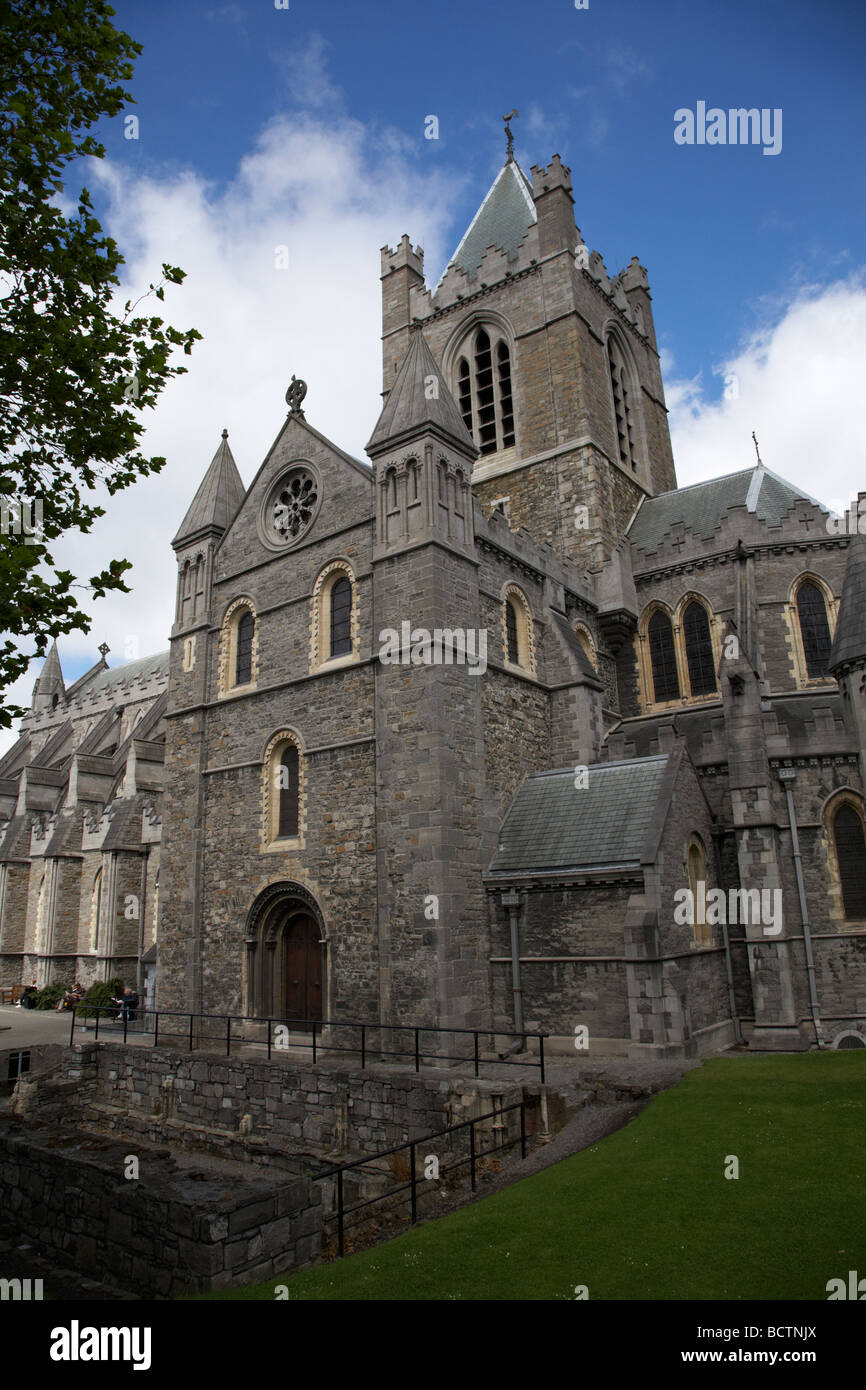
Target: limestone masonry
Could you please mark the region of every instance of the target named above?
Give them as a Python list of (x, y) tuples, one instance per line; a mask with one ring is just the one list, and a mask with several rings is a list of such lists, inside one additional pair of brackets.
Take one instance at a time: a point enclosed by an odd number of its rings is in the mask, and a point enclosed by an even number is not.
[[(363, 462), (349, 456), (306, 418), (304, 383), (292, 382), (289, 413), (249, 488), (242, 483), (225, 434), (173, 542), (179, 576), (169, 652), (109, 670), (104, 658), (68, 689), (52, 647), (16, 743), (0, 763), (0, 983), (124, 977), (146, 993), (147, 1008), (289, 1019), (301, 1030), (322, 1019), (518, 1031), (541, 1028), (570, 1050), (584, 1028), (590, 1051), (690, 1057), (744, 1040), (763, 1048), (866, 1045), (866, 851), (863, 798), (866, 749), (866, 538), (830, 525), (828, 510), (760, 464), (733, 458), (728, 476), (677, 489), (647, 272), (636, 259), (612, 277), (575, 225), (570, 172), (557, 156), (527, 176), (509, 156), (436, 288), (425, 284), (422, 251), (407, 238), (382, 252), (384, 402)], [(485, 660), (433, 661), (423, 635), (448, 633)], [(405, 633), (404, 659), (380, 659), (386, 632)], [(686, 888), (697, 910), (674, 915)], [(780, 893), (778, 921), (760, 910)]]

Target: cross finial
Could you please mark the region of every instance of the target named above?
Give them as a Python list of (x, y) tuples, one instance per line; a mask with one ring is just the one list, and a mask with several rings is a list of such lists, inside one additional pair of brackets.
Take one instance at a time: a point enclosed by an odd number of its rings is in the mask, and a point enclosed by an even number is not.
[(511, 120), (519, 116), (519, 112), (516, 108), (502, 117), (505, 124), (505, 130), (507, 138), (507, 158), (506, 163), (513, 162), (514, 157), (513, 152), (514, 138), (509, 124)]
[(98, 647), (98, 650), (102, 656), (104, 662), (110, 650), (109, 645), (104, 642)]
[(221, 436), (224, 441), (228, 439), (228, 432), (227, 428), (223, 428)]
[(290, 413), (301, 419), (305, 419), (302, 404), (307, 392), (307, 383), (293, 375), (285, 398), (290, 409)]
[(758, 466), (763, 466), (759, 451), (758, 441), (757, 440), (756, 434), (753, 430), (752, 436), (755, 446)]

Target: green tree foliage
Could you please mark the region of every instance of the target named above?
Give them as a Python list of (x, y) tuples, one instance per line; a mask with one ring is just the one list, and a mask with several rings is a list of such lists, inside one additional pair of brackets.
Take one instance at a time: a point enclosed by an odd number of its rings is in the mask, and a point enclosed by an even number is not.
[[(63, 176), (79, 179), (82, 158), (103, 158), (106, 150), (89, 131), (100, 119), (115, 117), (132, 98), (122, 85), (130, 80), (141, 46), (111, 24), (114, 11), (102, 0), (0, 0), (0, 529), (0, 634), (0, 696), (55, 636), (91, 626), (72, 592), (76, 576), (55, 566), (50, 544), (71, 529), (87, 533), (104, 510), (88, 498), (101, 480), (111, 495), (164, 466), (164, 458), (145, 458), (139, 450), (144, 408), (153, 406), (168, 379), (187, 370), (169, 362), (176, 347), (188, 355), (199, 332), (176, 330), (154, 315), (135, 314), (144, 298), (164, 299), (164, 284), (181, 284), (185, 272), (163, 263), (161, 278), (118, 315), (111, 303), (124, 261), (114, 241), (103, 234), (85, 186), (72, 216)], [(97, 597), (129, 589), (122, 578), (130, 561), (116, 558), (84, 585)], [(23, 710), (0, 706), (0, 727), (7, 727)], [(42, 527), (28, 532), (42, 502)]]

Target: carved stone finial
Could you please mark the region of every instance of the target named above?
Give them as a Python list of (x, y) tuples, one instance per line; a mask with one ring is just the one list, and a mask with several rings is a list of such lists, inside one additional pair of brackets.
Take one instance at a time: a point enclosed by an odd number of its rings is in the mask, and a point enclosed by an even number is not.
[(302, 403), (307, 393), (307, 383), (293, 375), (285, 398), (291, 413), (302, 419), (304, 418), (304, 412), (302, 408)]
[(102, 656), (104, 662), (110, 650), (110, 646), (104, 642), (98, 647), (98, 650)]
[(227, 428), (224, 428), (221, 436), (224, 441), (228, 439), (228, 432)]
[(505, 124), (505, 130), (507, 138), (507, 158), (506, 162), (513, 162), (514, 157), (513, 152), (514, 141), (509, 122), (513, 119), (519, 117), (519, 112), (516, 108), (502, 117)]

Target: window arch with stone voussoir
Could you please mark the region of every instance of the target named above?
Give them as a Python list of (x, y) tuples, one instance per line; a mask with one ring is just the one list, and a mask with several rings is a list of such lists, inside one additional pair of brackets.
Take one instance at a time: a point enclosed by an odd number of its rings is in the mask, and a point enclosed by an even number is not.
[(828, 665), (838, 608), (838, 603), (829, 585), (812, 571), (798, 575), (791, 588), (785, 614), (796, 682), (800, 689), (817, 683), (824, 684), (831, 680)]
[(262, 847), (265, 852), (303, 849), (306, 824), (306, 761), (301, 737), (294, 729), (286, 728), (280, 730), (269, 739), (263, 758), (262, 805)]
[(220, 633), (218, 689), (219, 698), (248, 692), (256, 688), (258, 669), (259, 624), (252, 600), (245, 596), (238, 598), (231, 603), (224, 616)]
[(463, 325), (447, 346), (443, 355), (444, 369), (465, 425), (483, 457), (515, 448), (516, 440), (516, 420), (514, 386), (514, 348), (513, 335), (503, 319), (493, 315), (482, 315)]
[(530, 605), (524, 591), (514, 583), (506, 585), (502, 593), (501, 614), (503, 653), (506, 666), (532, 676), (536, 676), (536, 660), (534, 626)]
[(853, 789), (845, 787), (832, 794), (825, 806), (823, 815), (824, 835), (830, 881), (830, 915), (840, 926), (861, 928), (866, 922), (866, 834), (863, 799)]
[(312, 605), (310, 668), (312, 673), (322, 668), (335, 668), (356, 662), (359, 658), (359, 612), (358, 586), (353, 568), (346, 559), (336, 559), (324, 567), (315, 582)]

